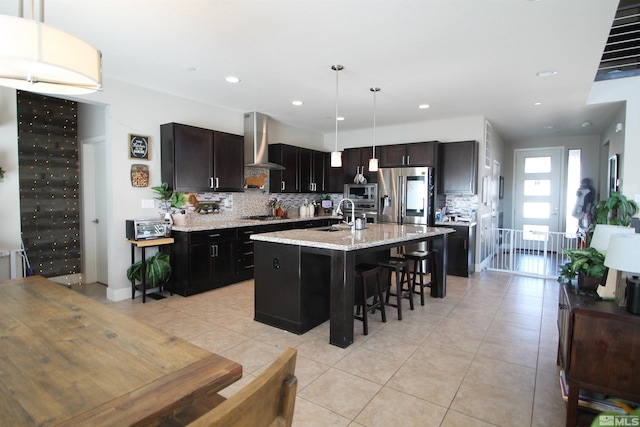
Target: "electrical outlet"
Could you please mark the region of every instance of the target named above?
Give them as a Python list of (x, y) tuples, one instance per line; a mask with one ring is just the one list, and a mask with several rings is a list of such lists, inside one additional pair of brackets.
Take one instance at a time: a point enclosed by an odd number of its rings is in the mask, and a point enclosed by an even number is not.
[(144, 209), (153, 209), (155, 206), (154, 199), (142, 199), (141, 207)]

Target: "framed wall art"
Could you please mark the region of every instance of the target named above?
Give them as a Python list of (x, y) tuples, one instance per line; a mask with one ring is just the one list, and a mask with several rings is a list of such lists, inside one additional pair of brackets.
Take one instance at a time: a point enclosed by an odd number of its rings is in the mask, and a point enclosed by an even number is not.
[(149, 150), (150, 146), (149, 137), (140, 135), (129, 134), (129, 158), (133, 159), (150, 160), (150, 155)]

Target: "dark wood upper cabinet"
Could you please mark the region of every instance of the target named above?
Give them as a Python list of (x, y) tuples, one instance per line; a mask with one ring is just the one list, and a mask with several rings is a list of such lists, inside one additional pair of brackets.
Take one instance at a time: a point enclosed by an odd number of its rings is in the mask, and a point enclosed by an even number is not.
[(269, 147), (269, 161), (283, 166), (285, 170), (270, 170), (270, 193), (295, 193), (300, 192), (300, 186), (298, 170), (299, 170), (299, 156), (300, 148), (284, 144), (271, 144)]
[(438, 151), (439, 143), (435, 141), (423, 142), (380, 146), (376, 148), (378, 154), (380, 167), (424, 166), (435, 167), (438, 159)]
[(213, 139), (213, 156), (214, 162), (213, 167), (214, 187), (214, 191), (227, 191), (231, 192), (244, 190), (244, 136), (215, 131)]
[(360, 147), (358, 148), (353, 148), (345, 149), (342, 154), (342, 166), (344, 181), (343, 183), (353, 183), (357, 173), (362, 173), (369, 183), (377, 182), (377, 172), (370, 172), (368, 169), (369, 159), (371, 159), (373, 155), (373, 147)]
[(443, 182), (443, 194), (474, 195), (477, 193), (478, 153), (478, 141), (462, 141), (442, 144), (442, 161), (441, 174)]
[(300, 192), (306, 193), (323, 192), (324, 190), (324, 157), (326, 153), (304, 148), (300, 148), (299, 155)]
[(161, 178), (163, 182), (167, 182), (174, 191), (191, 192), (236, 191), (244, 191), (243, 186), (244, 175), (243, 136), (234, 135), (177, 123), (161, 124)]

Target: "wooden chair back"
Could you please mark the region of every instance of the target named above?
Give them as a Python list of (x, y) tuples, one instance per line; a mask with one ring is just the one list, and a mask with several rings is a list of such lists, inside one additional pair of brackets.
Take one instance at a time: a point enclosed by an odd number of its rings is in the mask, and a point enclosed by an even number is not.
[(253, 381), (234, 395), (198, 418), (188, 425), (192, 427), (210, 426), (215, 427), (243, 427), (247, 426), (258, 427), (277, 426), (288, 427), (292, 425), (294, 406), (297, 387), (297, 380), (294, 373), (297, 351), (289, 347), (277, 360)]

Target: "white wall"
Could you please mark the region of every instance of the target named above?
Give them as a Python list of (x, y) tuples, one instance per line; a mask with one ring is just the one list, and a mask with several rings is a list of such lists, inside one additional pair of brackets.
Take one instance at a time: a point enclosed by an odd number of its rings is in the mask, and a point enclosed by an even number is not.
[[(16, 94), (15, 90), (0, 86), (0, 165), (5, 172), (4, 181), (0, 183), (0, 222), (0, 250), (9, 250), (21, 248), (20, 237), (20, 211), (19, 188), (17, 129), (17, 113)], [(10, 270), (9, 257), (1, 257), (0, 262), (0, 280), (10, 279)]]
[[(621, 164), (621, 192), (630, 198), (640, 199), (640, 168), (634, 164), (640, 157), (640, 120), (637, 119), (640, 115), (640, 76), (596, 82), (593, 86), (588, 100), (589, 104), (594, 104), (606, 102), (626, 101), (626, 109), (622, 135), (624, 139), (623, 147), (624, 155)], [(605, 135), (611, 137), (616, 123), (620, 122), (620, 118), (616, 118)], [(614, 152), (610, 152), (609, 154), (621, 154)], [(618, 150), (614, 144), (613, 150)]]

